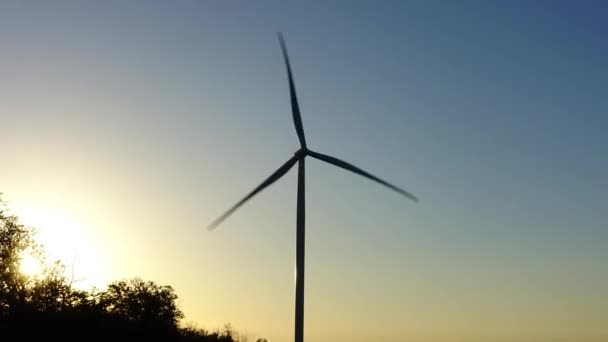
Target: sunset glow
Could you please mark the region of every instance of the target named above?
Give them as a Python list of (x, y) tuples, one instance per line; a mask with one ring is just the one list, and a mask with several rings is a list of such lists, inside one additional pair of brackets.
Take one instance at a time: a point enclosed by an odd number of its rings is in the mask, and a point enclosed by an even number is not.
[[(22, 210), (19, 214), (22, 224), (36, 228), (36, 242), (42, 246), (47, 264), (58, 260), (65, 266), (67, 278), (73, 281), (75, 288), (88, 289), (94, 286), (99, 287), (104, 286), (103, 279), (105, 265), (100, 255), (100, 248), (86, 233), (82, 226), (76, 221), (72, 220), (66, 215), (62, 215), (58, 212), (43, 208), (29, 207)], [(22, 262), (22, 271), (27, 274), (34, 275), (40, 273), (42, 264), (36, 259), (27, 253)]]
[(20, 269), (22, 273), (28, 276), (35, 277), (39, 275), (42, 269), (41, 263), (39, 259), (28, 253), (25, 253), (21, 259), (20, 265)]

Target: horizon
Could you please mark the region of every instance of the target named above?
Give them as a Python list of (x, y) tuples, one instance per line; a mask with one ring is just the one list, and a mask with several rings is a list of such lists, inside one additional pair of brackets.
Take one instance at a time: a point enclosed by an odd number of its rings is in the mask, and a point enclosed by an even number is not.
[(6, 142), (1, 146), (0, 191), (11, 212), (38, 230), (50, 256), (74, 265), (84, 288), (102, 287), (112, 281), (137, 276), (174, 287), (187, 320), (212, 330), (226, 323), (272, 342), (293, 340), (296, 180), (295, 169), (243, 206), (211, 234), (205, 227), (299, 150), (292, 119), (287, 78), (276, 33), (283, 32), (288, 48), (309, 148), (346, 160), (422, 198), (417, 205), (361, 177), (308, 157), (307, 167), (305, 340), (312, 342), (377, 339), (440, 342), (562, 341), (593, 342), (607, 338), (608, 238), (603, 207), (608, 170), (607, 116), (608, 48), (604, 42), (608, 6), (592, 0), (575, 5), (565, 1), (442, 4), (438, 2), (370, 2), (288, 4), (268, 1), (258, 3), (178, 2), (30, 3), (12, 2), (0, 3), (0, 39), (4, 54), (0, 67), (0, 121)]

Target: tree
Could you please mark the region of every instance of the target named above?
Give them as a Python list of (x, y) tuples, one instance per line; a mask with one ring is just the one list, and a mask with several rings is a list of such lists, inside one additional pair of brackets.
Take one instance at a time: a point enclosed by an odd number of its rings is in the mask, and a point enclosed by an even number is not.
[[(88, 291), (77, 290), (66, 276), (65, 267), (60, 261), (45, 263), (43, 247), (35, 242), (35, 230), (20, 223), (17, 217), (7, 213), (0, 198), (0, 336), (5, 339), (14, 340), (47, 340), (78, 341), (93, 339), (110, 340), (157, 340), (181, 342), (246, 342), (248, 335), (236, 332), (229, 323), (221, 330), (211, 332), (193, 327), (179, 327), (178, 323), (184, 316), (176, 304), (177, 296), (171, 286), (164, 286), (137, 278), (118, 281), (110, 284), (105, 291), (92, 290)], [(38, 259), (43, 266), (43, 272), (37, 276), (27, 276), (21, 272), (21, 263), (25, 252)], [(257, 342), (268, 342), (262, 339)]]
[(171, 286), (164, 286), (158, 285), (151, 281), (144, 281), (138, 277), (131, 279), (118, 281), (110, 284), (107, 290), (101, 294), (101, 306), (109, 313), (130, 320), (142, 322), (148, 325), (160, 325), (171, 328), (176, 328), (180, 319), (184, 317), (183, 313), (179, 310), (176, 304), (177, 296)]
[(45, 262), (43, 246), (35, 242), (36, 229), (22, 225), (16, 216), (8, 214), (2, 207), (3, 203), (0, 198), (0, 317), (6, 316), (11, 317), (29, 312), (45, 312), (49, 313), (63, 311), (70, 309), (85, 302), (87, 297), (85, 292), (73, 289), (70, 282), (65, 278), (65, 266), (58, 261), (44, 267), (40, 277), (28, 276), (22, 273), (20, 268), (22, 259), (26, 253), (39, 260), (41, 264)]
[(65, 276), (65, 267), (61, 262), (57, 261), (45, 269), (43, 277), (35, 282), (30, 290), (29, 300), (31, 308), (37, 312), (55, 313), (76, 310), (82, 310), (84, 305), (89, 310), (95, 305), (96, 297), (96, 293), (78, 290), (72, 287), (72, 283)]
[[(8, 215), (3, 208), (0, 207), (0, 315), (11, 315), (23, 309), (27, 305), (29, 290), (34, 280), (20, 272), (20, 264), (23, 253), (30, 248), (33, 253), (38, 251), (39, 247), (33, 242), (33, 230), (20, 224), (16, 216)], [(2, 202), (0, 198), (0, 206)]]

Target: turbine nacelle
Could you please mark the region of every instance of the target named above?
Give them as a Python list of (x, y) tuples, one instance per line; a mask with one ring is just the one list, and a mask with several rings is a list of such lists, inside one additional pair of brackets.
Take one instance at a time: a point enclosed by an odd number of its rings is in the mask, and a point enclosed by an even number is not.
[(295, 152), (294, 153), (294, 158), (295, 156), (298, 160), (303, 159), (308, 155), (309, 155), (309, 150), (305, 147), (300, 149)]

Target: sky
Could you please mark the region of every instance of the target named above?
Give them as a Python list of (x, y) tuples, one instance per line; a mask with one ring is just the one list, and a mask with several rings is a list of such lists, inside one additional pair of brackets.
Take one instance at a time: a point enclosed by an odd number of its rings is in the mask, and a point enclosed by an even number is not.
[(605, 192), (608, 188), (608, 95), (607, 3), (602, 1), (334, 1), (330, 2), (144, 1), (4, 1), (0, 3), (0, 127), (2, 132), (0, 190), (10, 210), (35, 227), (51, 255), (72, 264), (82, 287), (103, 287), (107, 282), (135, 276), (174, 286), (188, 321), (211, 330), (228, 323), (251, 336), (281, 342), (293, 339), (296, 178), (295, 169), (247, 204), (213, 233), (205, 227), (293, 155), (299, 146), (291, 118), (287, 80), (276, 33), (282, 31), (287, 39), (309, 147), (353, 163), (419, 196), (417, 205), (360, 177), (312, 159), (307, 162), (307, 204), (305, 338), (311, 342), (384, 340), (437, 342), (510, 341), (604, 342), (608, 337), (608, 236)]

